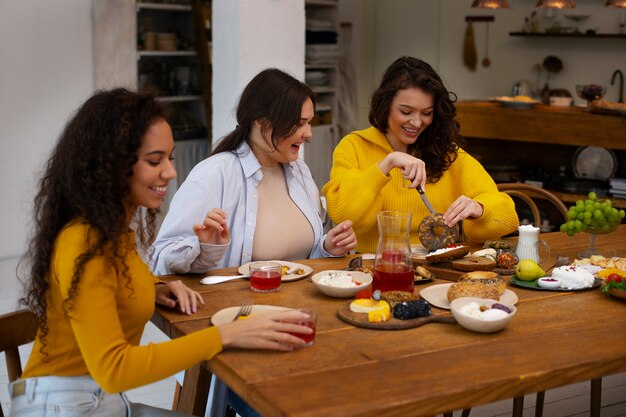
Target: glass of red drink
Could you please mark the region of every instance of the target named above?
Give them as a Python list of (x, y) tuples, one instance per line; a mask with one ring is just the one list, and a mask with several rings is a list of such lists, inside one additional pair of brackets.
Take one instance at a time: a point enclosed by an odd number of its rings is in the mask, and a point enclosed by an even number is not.
[(253, 291), (260, 292), (275, 292), (280, 289), (282, 276), (282, 267), (280, 264), (273, 262), (260, 261), (258, 262), (253, 262), (250, 266), (250, 287)]
[(306, 342), (305, 347), (313, 346), (316, 333), (316, 328), (317, 314), (315, 311), (307, 309), (300, 309), (298, 310), (309, 315), (309, 318), (310, 319), (295, 323), (311, 328), (313, 332), (309, 334), (306, 334), (290, 332), (289, 333), (305, 341)]

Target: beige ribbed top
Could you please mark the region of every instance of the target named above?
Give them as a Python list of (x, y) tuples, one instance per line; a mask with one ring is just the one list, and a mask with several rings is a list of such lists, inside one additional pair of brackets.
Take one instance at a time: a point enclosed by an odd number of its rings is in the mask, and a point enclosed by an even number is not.
[(262, 167), (263, 177), (257, 188), (259, 201), (257, 220), (252, 249), (252, 260), (291, 260), (308, 258), (314, 243), (314, 234), (313, 229), (305, 216), (289, 195), (285, 176), (282, 165), (278, 163), (276, 167)]

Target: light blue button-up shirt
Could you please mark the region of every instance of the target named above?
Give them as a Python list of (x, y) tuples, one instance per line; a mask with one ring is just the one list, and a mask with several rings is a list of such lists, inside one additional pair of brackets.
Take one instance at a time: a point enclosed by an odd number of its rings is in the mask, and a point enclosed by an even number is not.
[[(156, 275), (180, 273), (203, 273), (212, 268), (235, 267), (251, 261), (253, 242), (257, 219), (258, 205), (257, 187), (263, 176), (260, 164), (248, 145), (244, 143), (238, 148), (237, 153), (223, 152), (206, 159), (195, 166), (176, 193), (150, 253), (150, 266)], [(324, 222), (330, 223), (320, 202), (319, 193), (308, 168), (304, 162), (299, 159), (283, 166), (289, 195), (308, 220), (314, 232), (314, 244), (308, 258), (316, 258), (333, 256), (324, 250)], [(218, 245), (202, 243), (192, 230), (194, 224), (203, 222), (207, 213), (215, 207), (225, 210), (231, 234), (230, 244)]]

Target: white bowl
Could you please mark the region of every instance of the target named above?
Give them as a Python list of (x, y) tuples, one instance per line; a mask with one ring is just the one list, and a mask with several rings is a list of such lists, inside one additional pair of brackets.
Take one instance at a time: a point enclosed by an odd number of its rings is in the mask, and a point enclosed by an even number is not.
[(460, 308), (475, 301), (479, 306), (484, 305), (490, 307), (494, 304), (499, 302), (495, 300), (470, 297), (457, 298), (451, 302), (451, 311), (453, 316), (462, 327), (476, 332), (487, 333), (497, 332), (505, 328), (515, 315), (517, 311), (516, 307), (514, 305), (504, 304), (512, 312), (501, 318), (502, 319), (492, 320), (482, 320), (476, 317), (464, 313), (460, 311)]
[(537, 284), (540, 288), (551, 289), (555, 289), (560, 287), (561, 283), (559, 279), (550, 277), (542, 277), (544, 278), (540, 278), (537, 280)]
[(567, 97), (551, 96), (550, 95), (549, 100), (551, 106), (564, 107), (569, 107), (571, 106), (573, 102), (573, 98), (571, 97)]
[[(327, 271), (323, 271), (312, 276), (311, 280), (318, 290), (324, 294), (332, 297), (341, 298), (345, 298), (354, 297), (358, 291), (369, 288), (371, 286), (373, 278), (370, 274), (358, 271), (331, 270)], [(320, 282), (323, 278), (334, 275), (338, 278), (341, 277), (350, 276), (353, 282), (357, 282), (361, 284), (354, 287), (342, 287), (325, 284)]]

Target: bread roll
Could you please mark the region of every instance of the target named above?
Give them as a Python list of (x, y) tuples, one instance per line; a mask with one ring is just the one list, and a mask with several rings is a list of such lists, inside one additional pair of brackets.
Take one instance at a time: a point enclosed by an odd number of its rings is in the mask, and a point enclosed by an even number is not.
[(468, 254), (470, 250), (468, 246), (456, 246), (456, 247), (440, 249), (436, 251), (431, 253), (425, 257), (425, 261), (432, 263), (448, 262), (456, 259), (461, 258)]
[(474, 271), (463, 274), (459, 279), (459, 282), (479, 282), (484, 284), (490, 286), (494, 287), (497, 291), (499, 296), (502, 295), (506, 288), (506, 284), (503, 278), (498, 274), (494, 272), (486, 271)]
[(493, 286), (485, 284), (481, 282), (465, 281), (467, 282), (458, 282), (451, 285), (448, 290), (447, 295), (448, 301), (451, 302), (455, 299), (463, 297), (473, 297), (499, 300), (499, 295), (497, 289)]

